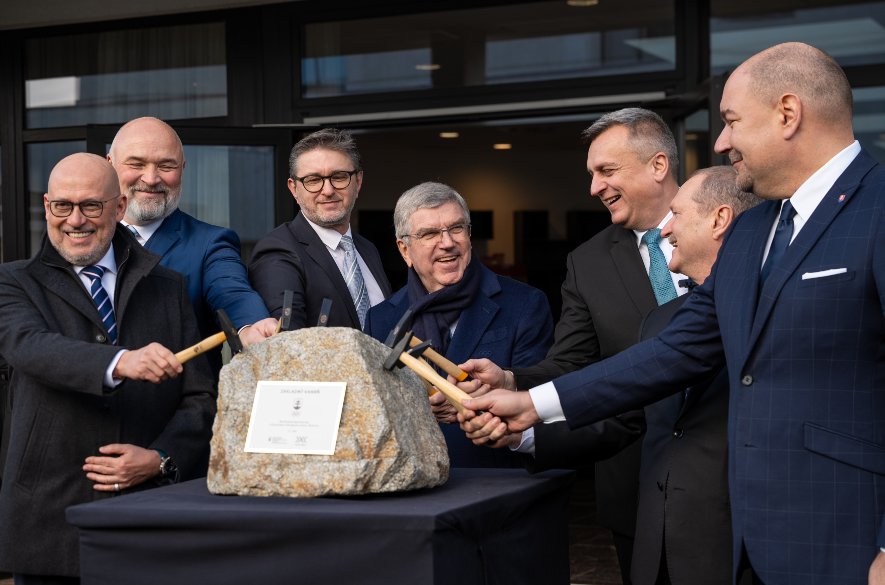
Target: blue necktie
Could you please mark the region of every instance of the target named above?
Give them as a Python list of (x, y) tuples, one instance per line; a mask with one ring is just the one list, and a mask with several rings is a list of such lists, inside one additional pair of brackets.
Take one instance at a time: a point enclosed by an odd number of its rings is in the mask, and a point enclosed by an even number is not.
[(339, 247), (345, 251), (344, 274), (345, 281), (354, 303), (359, 319), (361, 328), (365, 323), (365, 317), (370, 307), (368, 291), (360, 268), (357, 259), (355, 248), (351, 236), (343, 235), (339, 243)]
[(649, 277), (658, 305), (662, 305), (678, 296), (668, 268), (666, 259), (659, 245), (661, 231), (658, 227), (646, 231), (641, 240), (646, 244), (649, 256)]
[(114, 310), (108, 295), (101, 282), (102, 276), (106, 269), (100, 266), (87, 266), (80, 272), (91, 279), (90, 294), (108, 334), (111, 343), (116, 344), (117, 340), (117, 334)]
[(791, 241), (794, 229), (793, 217), (797, 213), (788, 200), (783, 204), (773, 239), (766, 260), (763, 265), (761, 272), (761, 280), (760, 285), (765, 282), (773, 267), (780, 261)]

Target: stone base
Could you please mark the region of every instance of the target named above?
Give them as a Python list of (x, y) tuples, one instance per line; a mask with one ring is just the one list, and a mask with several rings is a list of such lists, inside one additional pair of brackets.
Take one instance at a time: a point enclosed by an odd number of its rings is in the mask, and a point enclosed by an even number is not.
[[(309, 497), (327, 495), (352, 495), (409, 490), (440, 485), (448, 479), (449, 460), (444, 438), (430, 410), (425, 389), (416, 375), (406, 368), (388, 372), (382, 367), (390, 348), (354, 329), (317, 327), (282, 333), (246, 349), (221, 370), (218, 411), (214, 425), (208, 476), (208, 489), (215, 494)], [(347, 384), (341, 421), (334, 456), (248, 453), (244, 449), (256, 386), (259, 380), (343, 381)]]

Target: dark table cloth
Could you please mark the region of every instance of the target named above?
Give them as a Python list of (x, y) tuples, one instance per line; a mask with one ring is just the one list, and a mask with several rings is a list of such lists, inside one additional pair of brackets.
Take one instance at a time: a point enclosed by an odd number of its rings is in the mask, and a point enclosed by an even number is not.
[(573, 478), (570, 472), (554, 471), (533, 475), (518, 469), (452, 469), (448, 483), (436, 488), (402, 493), (352, 497), (297, 498), (225, 496), (210, 495), (203, 479), (68, 508), (67, 521), (80, 528), (82, 585), (152, 585), (165, 584), (251, 585), (490, 584), (568, 584), (567, 489)]

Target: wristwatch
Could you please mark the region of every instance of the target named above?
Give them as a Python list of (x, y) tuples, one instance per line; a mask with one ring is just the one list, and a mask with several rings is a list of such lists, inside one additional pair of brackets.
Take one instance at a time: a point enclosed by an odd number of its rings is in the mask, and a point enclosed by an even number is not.
[(154, 449), (160, 457), (160, 466), (159, 470), (161, 479), (170, 480), (174, 483), (177, 483), (179, 478), (179, 471), (173, 459), (164, 451), (160, 449)]

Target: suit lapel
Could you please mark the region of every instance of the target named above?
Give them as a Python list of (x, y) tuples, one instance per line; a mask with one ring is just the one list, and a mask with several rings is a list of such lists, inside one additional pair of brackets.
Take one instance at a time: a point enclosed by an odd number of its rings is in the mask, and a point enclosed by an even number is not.
[[(48, 294), (54, 295), (60, 300), (69, 305), (100, 329), (104, 327), (97, 310), (88, 292), (71, 266), (66, 262), (53, 250), (43, 254), (40, 259), (32, 264), (31, 272), (35, 280), (39, 281)], [(48, 241), (44, 240), (45, 246), (49, 246)]]
[(392, 293), (388, 280), (383, 267), (377, 254), (368, 252), (366, 248), (366, 240), (360, 236), (354, 234), (354, 241), (359, 254), (370, 270), (375, 281), (381, 290), (384, 298), (388, 298)]
[(493, 272), (486, 270), (482, 270), (483, 281), (475, 302), (471, 303), (460, 315), (455, 333), (451, 341), (447, 354), (452, 361), (459, 363), (464, 361), (473, 355), (480, 341), (500, 309), (499, 305), (489, 298), (500, 291), (500, 286)]
[(159, 227), (145, 244), (144, 247), (163, 258), (167, 253), (181, 238), (180, 232), (181, 228), (181, 211), (177, 210), (164, 220)]
[(610, 250), (611, 258), (630, 299), (640, 314), (644, 315), (651, 309), (658, 305), (639, 253), (635, 233), (619, 226), (613, 232), (612, 244)]
[(748, 347), (754, 346), (787, 280), (792, 276), (838, 214), (849, 201), (858, 187), (860, 180), (874, 164), (870, 159), (861, 153), (839, 178), (814, 211), (784, 254), (780, 262), (773, 268), (760, 293)]
[(304, 247), (308, 254), (324, 273), (339, 294), (345, 301), (345, 306), (351, 318), (353, 323), (359, 324), (359, 319), (352, 298), (342, 275), (328, 249), (300, 212), (299, 212), (293, 222), (293, 234)]

